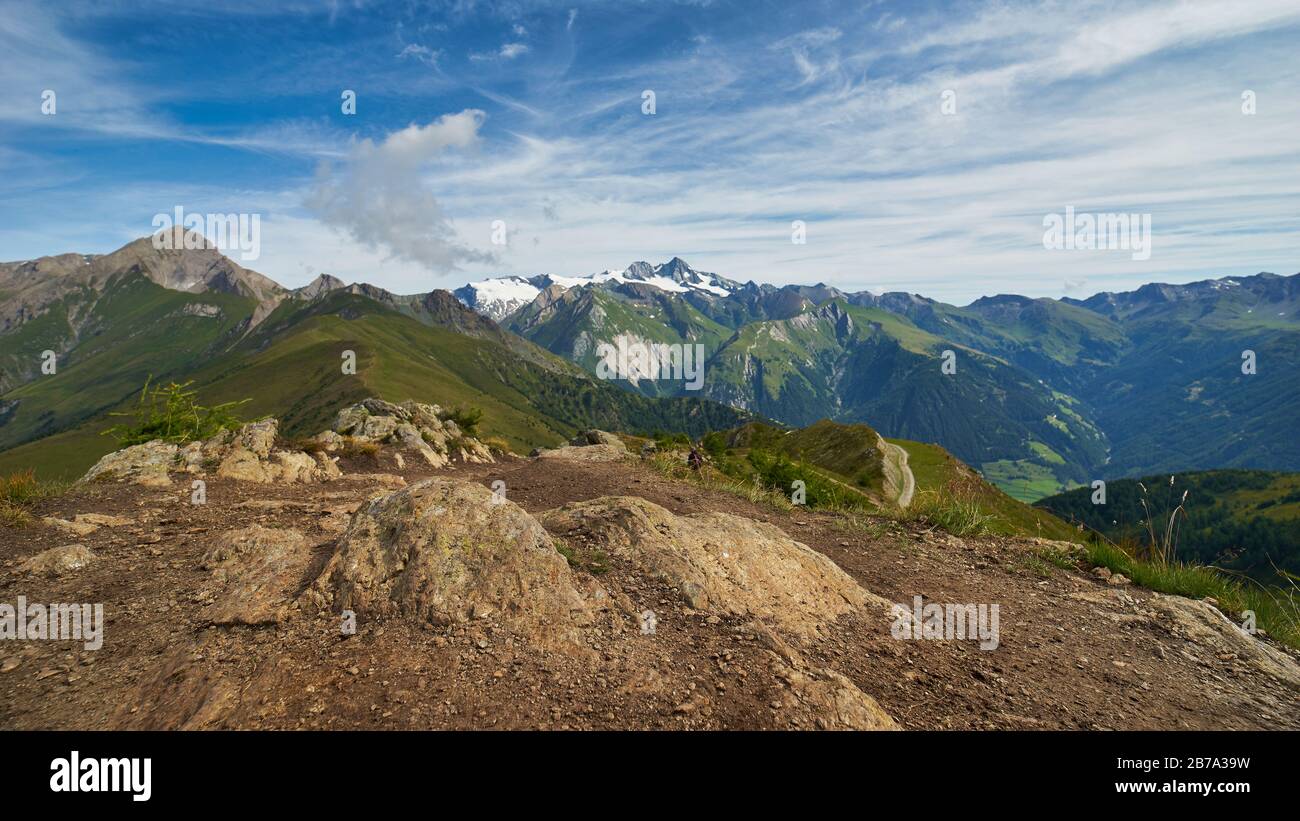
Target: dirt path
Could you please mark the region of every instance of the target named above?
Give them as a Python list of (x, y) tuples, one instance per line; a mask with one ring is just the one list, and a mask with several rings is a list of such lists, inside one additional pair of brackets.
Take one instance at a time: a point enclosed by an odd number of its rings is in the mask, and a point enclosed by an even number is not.
[(882, 438), (883, 451), (885, 458), (884, 464), (887, 475), (891, 478), (893, 487), (898, 488), (895, 502), (899, 508), (905, 510), (911, 503), (915, 490), (915, 478), (908, 464), (908, 452), (900, 446), (886, 442)]
[[(353, 478), (321, 485), (272, 486), (212, 480), (206, 507), (188, 505), (188, 486), (165, 490), (107, 485), (82, 488), (38, 511), (46, 516), (96, 512), (129, 518), (127, 527), (104, 527), (80, 539), (98, 560), (77, 574), (47, 579), (17, 572), (23, 558), (71, 539), (44, 525), (0, 532), (0, 601), (103, 602), (107, 621), (104, 648), (92, 651), (68, 641), (0, 642), (0, 728), (182, 727), (299, 728), (808, 728), (817, 724), (782, 698), (790, 689), (749, 622), (686, 609), (677, 590), (618, 561), (590, 581), (658, 614), (656, 634), (644, 636), (625, 620), (609, 616), (591, 629), (595, 666), (551, 653), (535, 652), (491, 620), (434, 628), (399, 619), (360, 624), (355, 636), (342, 636), (333, 617), (299, 615), (266, 627), (214, 627), (199, 616), (210, 575), (198, 561), (229, 529), (253, 524), (300, 529), (315, 555), (303, 588), (329, 557), (350, 509), (386, 487), (376, 480)], [(507, 498), (532, 513), (604, 495), (637, 495), (681, 515), (715, 510), (768, 522), (833, 560), (866, 589), (910, 609), (916, 595), (928, 603), (996, 603), (1001, 613), (999, 647), (986, 652), (970, 641), (898, 640), (880, 614), (845, 615), (827, 635), (796, 647), (807, 662), (843, 674), (906, 728), (1016, 729), (1035, 728), (1300, 728), (1297, 693), (1229, 653), (1217, 653), (1170, 631), (1150, 615), (1150, 593), (1039, 562), (1026, 541), (961, 538), (883, 520), (864, 529), (846, 529), (842, 519), (813, 511), (782, 512), (688, 482), (674, 482), (641, 464), (516, 460), (494, 465), (459, 466), (438, 473), (490, 486), (500, 480)]]

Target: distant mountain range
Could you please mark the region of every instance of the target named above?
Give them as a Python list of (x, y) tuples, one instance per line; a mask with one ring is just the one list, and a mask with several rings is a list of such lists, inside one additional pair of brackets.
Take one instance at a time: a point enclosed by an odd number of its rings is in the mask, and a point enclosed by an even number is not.
[[(594, 372), (599, 344), (621, 338), (640, 342), (703, 344), (707, 357), (703, 396), (789, 425), (804, 426), (822, 418), (871, 424), (887, 436), (940, 443), (1019, 499), (1032, 500), (1090, 480), (1166, 471), (1228, 467), (1300, 470), (1300, 441), (1291, 434), (1300, 397), (1300, 277), (1265, 273), (1176, 285), (1152, 284), (1127, 293), (1102, 293), (1085, 300), (998, 295), (958, 307), (909, 293), (846, 292), (823, 284), (778, 286), (736, 281), (696, 271), (676, 257), (664, 265), (633, 264), (622, 274), (567, 280), (533, 278), (525, 282), (538, 292), (524, 305), (522, 289), (514, 302), (488, 299), (501, 280), (475, 282), (456, 292), (463, 302), (491, 307), (504, 327)], [(644, 380), (623, 384), (649, 396), (684, 395), (682, 383)], [(941, 373), (942, 352), (952, 350), (956, 374)], [(1257, 373), (1242, 373), (1246, 351), (1253, 352)]]
[[(749, 415), (699, 397), (651, 399), (600, 380), (465, 307), (447, 291), (401, 296), (367, 284), (348, 285), (324, 275), (301, 289), (287, 289), (230, 261), (213, 248), (159, 250), (146, 238), (103, 256), (66, 255), (0, 266), (0, 471), (33, 467), (48, 475), (76, 475), (113, 446), (111, 438), (97, 435), (111, 424), (108, 413), (128, 408), (147, 378), (193, 382), (203, 404), (249, 399), (241, 413), (276, 415), (287, 435), (311, 434), (323, 429), (338, 407), (371, 395), (482, 408), (484, 434), (502, 437), (517, 449), (557, 445), (587, 426), (634, 432), (681, 431), (694, 435), (748, 421)], [(356, 374), (343, 373), (342, 356), (355, 353)], [(55, 355), (55, 373), (42, 372), (48, 351)]]
[[(109, 449), (106, 414), (125, 405), (147, 379), (194, 379), (206, 402), (252, 397), (248, 412), (277, 414), (290, 432), (319, 425), (328, 407), (369, 394), (478, 405), (499, 434), (520, 447), (555, 443), (585, 425), (637, 432), (680, 430), (696, 434), (763, 418), (802, 428), (821, 419), (868, 424), (886, 437), (940, 444), (1015, 497), (1029, 501), (1096, 479), (1213, 468), (1300, 470), (1300, 440), (1293, 435), (1300, 392), (1300, 276), (1256, 275), (1058, 300), (999, 294), (961, 307), (906, 293), (845, 292), (829, 286), (755, 284), (697, 271), (680, 258), (582, 277), (536, 276), (486, 279), (456, 290), (404, 295), (323, 275), (302, 288), (287, 289), (212, 249), (160, 250), (146, 237), (105, 256), (70, 254), (0, 266), (0, 467), (37, 461), (71, 470)], [(699, 344), (706, 354), (702, 390), (689, 392), (680, 380), (596, 380), (599, 345), (621, 338), (630, 342)], [(338, 360), (345, 349), (358, 353), (358, 374), (341, 375)], [(42, 373), (46, 350), (57, 355), (57, 376)], [(1243, 374), (1243, 351), (1252, 351), (1258, 372)]]

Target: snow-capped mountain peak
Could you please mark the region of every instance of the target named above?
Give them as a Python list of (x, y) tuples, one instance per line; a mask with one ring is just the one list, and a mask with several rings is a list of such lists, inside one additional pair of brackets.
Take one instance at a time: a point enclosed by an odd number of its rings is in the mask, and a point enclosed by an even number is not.
[(530, 302), (545, 288), (557, 284), (565, 288), (597, 284), (633, 282), (646, 284), (673, 293), (705, 292), (717, 296), (726, 296), (738, 288), (739, 284), (711, 273), (698, 272), (677, 256), (657, 266), (643, 261), (634, 262), (621, 271), (613, 269), (587, 275), (570, 277), (544, 274), (527, 277), (511, 276), (497, 277), (469, 283), (453, 292), (461, 302), (481, 314), (499, 321)]
[(540, 287), (528, 279), (517, 276), (505, 276), (468, 283), (452, 292), (460, 301), (475, 311), (496, 321), (500, 320), (532, 301), (545, 285)]

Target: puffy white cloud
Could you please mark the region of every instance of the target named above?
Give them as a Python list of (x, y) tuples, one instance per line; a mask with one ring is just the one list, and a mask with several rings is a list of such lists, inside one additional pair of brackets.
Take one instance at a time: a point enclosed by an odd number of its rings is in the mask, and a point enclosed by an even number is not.
[(392, 258), (418, 263), (433, 272), (446, 273), (468, 262), (492, 262), (493, 254), (465, 247), (426, 178), (429, 165), (446, 151), (474, 146), (485, 116), (481, 110), (469, 109), (456, 114), (445, 115), (426, 125), (413, 125), (392, 133), (379, 144), (367, 138), (354, 143), (345, 161), (337, 166), (322, 164), (304, 204), (327, 224), (368, 249), (385, 251)]

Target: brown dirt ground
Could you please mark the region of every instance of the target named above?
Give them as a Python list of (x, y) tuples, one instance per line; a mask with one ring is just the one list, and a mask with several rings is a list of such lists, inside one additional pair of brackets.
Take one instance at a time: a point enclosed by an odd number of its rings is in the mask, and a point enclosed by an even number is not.
[[(304, 589), (331, 553), (343, 514), (336, 512), (386, 488), (374, 480), (354, 477), (326, 484), (271, 486), (208, 479), (206, 506), (190, 506), (188, 482), (177, 481), (171, 490), (113, 485), (82, 486), (38, 508), (37, 515), (117, 514), (135, 522), (74, 539), (42, 524), (0, 531), (0, 602), (103, 602), (107, 619), (104, 647), (92, 652), (71, 641), (0, 641), (0, 728), (663, 728), (793, 729), (818, 727), (817, 717), (781, 699), (785, 683), (771, 667), (763, 642), (748, 623), (689, 610), (667, 584), (614, 561), (598, 582), (657, 612), (657, 632), (646, 636), (626, 613), (608, 611), (590, 634), (598, 664), (533, 649), (490, 620), (437, 629), (401, 621), (359, 622), (355, 636), (341, 636), (336, 617), (301, 614), (269, 627), (214, 627), (198, 617), (209, 572), (199, 569), (199, 558), (229, 529), (255, 524), (300, 529), (314, 546), (314, 562), (301, 582)], [(487, 484), (504, 479), (508, 498), (532, 513), (603, 495), (638, 495), (680, 514), (714, 510), (765, 520), (832, 559), (866, 589), (909, 607), (918, 593), (928, 601), (1000, 603), (1001, 646), (987, 653), (970, 641), (897, 641), (890, 636), (888, 620), (872, 612), (841, 618), (831, 636), (798, 648), (810, 663), (842, 673), (909, 729), (1177, 729), (1300, 728), (1297, 694), (1240, 662), (1178, 638), (1139, 614), (1148, 590), (1109, 587), (1091, 576), (1034, 561), (1027, 542), (998, 538), (962, 539), (882, 520), (873, 532), (845, 528), (833, 514), (802, 510), (785, 513), (691, 483), (670, 481), (641, 464), (517, 459), (494, 465), (457, 465), (437, 473)], [(34, 552), (73, 542), (85, 543), (100, 559), (82, 571), (54, 579), (21, 575), (17, 566)], [(401, 470), (408, 482), (432, 474)], [(344, 470), (396, 470), (352, 464)]]

